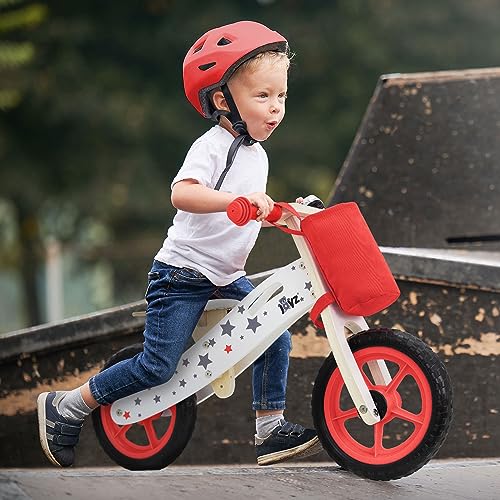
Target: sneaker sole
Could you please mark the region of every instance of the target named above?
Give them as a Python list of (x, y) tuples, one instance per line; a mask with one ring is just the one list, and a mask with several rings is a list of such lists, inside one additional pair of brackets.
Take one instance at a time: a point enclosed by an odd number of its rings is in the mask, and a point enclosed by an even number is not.
[(37, 411), (40, 443), (43, 450), (48, 459), (55, 465), (59, 467), (62, 467), (52, 454), (49, 448), (46, 430), (46, 399), (49, 393), (45, 392), (40, 394), (37, 399)]
[(294, 456), (296, 457), (293, 458), (303, 458), (315, 455), (323, 451), (323, 448), (321, 443), (318, 438), (315, 439), (317, 439), (316, 443), (302, 452)]
[(317, 436), (305, 443), (294, 448), (282, 451), (272, 453), (258, 457), (257, 462), (259, 466), (269, 465), (293, 458), (299, 458), (309, 456), (317, 453), (321, 451), (322, 447)]

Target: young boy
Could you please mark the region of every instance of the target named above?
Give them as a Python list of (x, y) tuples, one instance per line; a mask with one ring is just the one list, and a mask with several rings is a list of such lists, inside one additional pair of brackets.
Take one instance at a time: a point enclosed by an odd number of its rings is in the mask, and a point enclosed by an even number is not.
[[(289, 62), (287, 41), (278, 33), (258, 23), (242, 21), (209, 31), (192, 46), (185, 58), (183, 72), (185, 91), (188, 99), (199, 113), (219, 123), (194, 142), (172, 184), (171, 201), (178, 211), (148, 275), (147, 308), (143, 352), (131, 359), (120, 362), (94, 376), (84, 385), (71, 391), (41, 393), (38, 399), (38, 413), (41, 445), (46, 455), (57, 466), (71, 466), (74, 459), (74, 450), (84, 418), (99, 405), (108, 404), (138, 391), (164, 383), (170, 379), (209, 298), (243, 299), (253, 288), (244, 271), (246, 259), (257, 238), (262, 222), (273, 208), (273, 201), (266, 193), (268, 162), (266, 154), (259, 142), (267, 140), (284, 118)], [(290, 348), (290, 334), (287, 330), (253, 365), (253, 408), (256, 412), (256, 455), (260, 465), (272, 464), (297, 456), (305, 457), (321, 450), (315, 431), (284, 421), (283, 416)], [(258, 207), (258, 220), (240, 228), (231, 223), (225, 213), (228, 204), (242, 194)]]

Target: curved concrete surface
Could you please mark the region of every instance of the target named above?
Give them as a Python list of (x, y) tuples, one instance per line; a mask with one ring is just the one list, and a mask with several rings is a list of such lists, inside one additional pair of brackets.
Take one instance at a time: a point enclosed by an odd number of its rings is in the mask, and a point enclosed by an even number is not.
[(329, 498), (358, 500), (364, 498), (372, 500), (411, 499), (419, 500), (424, 499), (456, 500), (467, 499), (497, 499), (500, 488), (500, 459), (463, 461), (434, 461), (409, 477), (390, 482), (374, 482), (360, 478), (340, 469), (334, 465), (321, 466), (304, 463), (263, 468), (255, 466), (198, 467), (172, 466), (162, 471), (148, 472), (132, 472), (115, 468), (90, 468), (68, 470), (6, 469), (0, 470), (0, 500), (29, 500), (70, 498), (74, 500), (101, 500), (147, 498), (148, 500), (159, 499), (210, 499), (227, 500), (292, 498), (317, 499)]

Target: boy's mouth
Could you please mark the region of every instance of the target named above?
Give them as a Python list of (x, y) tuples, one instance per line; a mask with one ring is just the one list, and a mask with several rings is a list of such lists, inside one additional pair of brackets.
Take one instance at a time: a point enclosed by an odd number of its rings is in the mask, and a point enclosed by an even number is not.
[(277, 126), (278, 122), (279, 121), (270, 121), (266, 122), (266, 127), (268, 130), (272, 130)]

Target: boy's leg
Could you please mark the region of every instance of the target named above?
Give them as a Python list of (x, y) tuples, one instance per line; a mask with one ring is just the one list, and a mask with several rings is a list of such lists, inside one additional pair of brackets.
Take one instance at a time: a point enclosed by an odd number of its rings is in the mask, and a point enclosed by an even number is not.
[[(291, 335), (287, 329), (253, 364), (253, 402), (252, 407), (256, 412), (256, 429), (257, 433), (255, 437), (257, 458), (259, 465), (267, 465), (283, 461), (295, 457), (303, 457), (318, 453), (322, 449), (314, 429), (307, 429), (297, 424), (292, 424), (284, 420), (283, 414), (286, 404), (286, 391), (289, 361), (289, 356), (291, 349)], [(215, 295), (222, 297), (240, 300), (250, 293), (254, 287), (247, 278), (242, 277), (229, 285), (218, 290)]]
[(99, 404), (110, 404), (119, 399), (139, 391), (165, 383), (171, 378), (209, 298), (216, 288), (209, 280), (196, 271), (178, 268), (155, 262), (149, 277), (147, 296), (148, 302), (144, 335), (143, 351), (132, 358), (118, 363), (91, 378), (89, 382), (92, 395)]
[[(83, 386), (84, 391), (89, 388), (91, 396), (99, 404), (110, 404), (116, 400), (147, 388), (162, 384), (170, 379), (203, 310), (208, 299), (215, 289), (214, 285), (201, 274), (191, 270), (172, 267), (155, 261), (152, 269), (148, 276), (149, 281), (146, 296), (148, 303), (144, 336), (144, 347), (143, 352), (130, 359), (119, 362), (90, 379), (88, 387)], [(77, 443), (82, 421), (65, 418), (67, 408), (64, 408), (66, 393), (44, 393), (39, 396), (38, 407), (40, 435), (43, 450), (51, 461), (56, 465), (67, 466), (73, 464), (73, 448)], [(60, 413), (59, 404), (63, 407)]]
[[(289, 358), (291, 347), (291, 337), (289, 332), (285, 331), (267, 350), (264, 354), (255, 361), (253, 367), (253, 409), (258, 412), (257, 416), (273, 414), (282, 414), (286, 404), (286, 392)], [(240, 300), (249, 294), (255, 288), (246, 277), (241, 277), (226, 287), (222, 287), (215, 293), (217, 297)]]
[[(291, 349), (291, 335), (287, 329), (253, 364), (253, 408), (256, 412), (256, 433), (255, 440), (257, 461), (258, 465), (269, 465), (295, 458), (301, 458), (313, 455), (322, 450), (316, 431), (286, 421), (282, 414), (286, 405), (286, 391), (289, 362), (289, 356)], [(280, 411), (282, 415), (268, 415), (271, 411), (276, 412)]]

